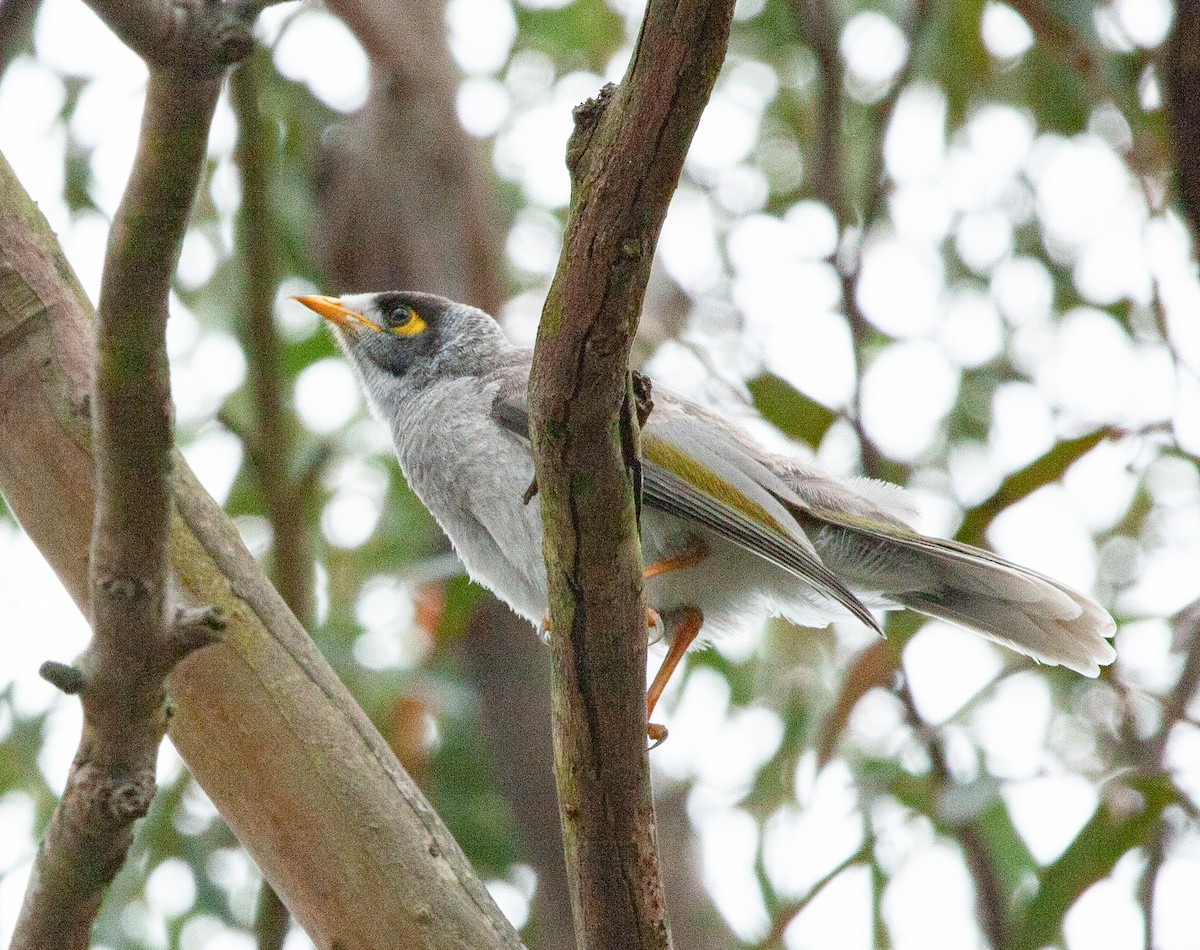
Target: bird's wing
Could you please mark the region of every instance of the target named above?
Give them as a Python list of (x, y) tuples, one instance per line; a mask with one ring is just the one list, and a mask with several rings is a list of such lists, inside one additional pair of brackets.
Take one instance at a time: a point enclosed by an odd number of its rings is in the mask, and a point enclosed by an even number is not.
[(795, 460), (770, 456), (722, 419), (670, 392), (656, 393), (657, 426), (653, 414), (646, 430), (677, 432), (676, 439), (689, 446), (703, 445), (716, 458), (706, 465), (745, 476), (789, 513), (785, 526), (795, 525), (814, 546), (823, 566), (857, 590), (877, 593), (902, 606), (964, 626), (1045, 663), (1061, 664), (1091, 677), (1116, 656), (1108, 640), (1116, 630), (1111, 616), (1092, 599), (1044, 575), (1008, 561), (991, 552), (957, 542), (923, 536), (904, 522), (911, 512), (901, 489), (864, 479), (841, 480)]
[[(773, 493), (773, 489), (791, 495), (790, 488), (767, 467), (750, 456), (743, 438), (729, 439), (730, 430), (676, 409), (677, 396), (662, 404), (655, 395), (656, 405), (642, 434), (643, 464), (643, 504), (703, 527), (788, 572), (842, 606), (872, 629), (882, 632), (875, 618), (857, 596), (823, 563), (796, 520)], [(529, 423), (525, 402), (525, 386), (511, 374), (504, 379), (493, 405), (493, 417), (505, 430), (527, 440)]]

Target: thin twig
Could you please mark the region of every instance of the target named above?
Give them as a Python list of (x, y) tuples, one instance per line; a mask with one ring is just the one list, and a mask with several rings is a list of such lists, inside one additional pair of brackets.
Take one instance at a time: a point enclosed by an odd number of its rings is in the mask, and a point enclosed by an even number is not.
[(785, 931), (796, 919), (822, 892), (824, 888), (849, 868), (868, 859), (872, 850), (869, 842), (865, 842), (861, 847), (838, 864), (814, 883), (803, 897), (789, 904), (776, 914), (772, 922), (771, 930), (760, 945), (764, 948), (782, 947)]
[[(1141, 770), (1148, 774), (1160, 773), (1166, 770), (1165, 758), (1169, 739), (1175, 725), (1187, 720), (1187, 711), (1200, 687), (1200, 599), (1186, 606), (1172, 618), (1175, 646), (1185, 657), (1184, 667), (1164, 703), (1161, 727), (1152, 740), (1141, 749), (1138, 756)], [(1145, 948), (1154, 946), (1154, 905), (1160, 870), (1167, 855), (1167, 836), (1170, 828), (1160, 821), (1147, 845), (1147, 860), (1138, 889), (1138, 900), (1142, 910)], [(1184, 793), (1177, 797), (1185, 808), (1192, 809), (1191, 802)], [(1131, 720), (1128, 712), (1124, 721)]]
[[(997, 948), (1005, 946), (1008, 933), (1008, 923), (1005, 916), (1001, 884), (986, 843), (975, 822), (967, 821), (955, 828), (954, 835), (963, 851), (968, 870), (975, 885), (976, 909), (978, 921), (990, 945)], [(924, 735), (931, 760), (934, 778), (937, 783), (939, 796), (945, 793), (953, 783), (944, 745), (938, 731), (924, 729), (909, 685), (906, 680), (900, 687), (899, 695), (906, 711), (906, 716), (918, 735)]]

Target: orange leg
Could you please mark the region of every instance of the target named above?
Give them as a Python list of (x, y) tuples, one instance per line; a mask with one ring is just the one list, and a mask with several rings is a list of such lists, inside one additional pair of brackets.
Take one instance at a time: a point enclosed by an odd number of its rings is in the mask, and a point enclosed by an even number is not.
[[(684, 608), (676, 628), (673, 640), (647, 694), (647, 718), (652, 715), (658, 701), (688, 648), (695, 641), (703, 622), (703, 614), (696, 608)], [(659, 724), (649, 723), (647, 730), (648, 738), (657, 746), (667, 738), (667, 729)]]
[(654, 578), (660, 575), (692, 566), (700, 562), (708, 556), (709, 550), (707, 544), (702, 541), (697, 541), (684, 549), (680, 554), (659, 560), (645, 566), (643, 574), (644, 579)]

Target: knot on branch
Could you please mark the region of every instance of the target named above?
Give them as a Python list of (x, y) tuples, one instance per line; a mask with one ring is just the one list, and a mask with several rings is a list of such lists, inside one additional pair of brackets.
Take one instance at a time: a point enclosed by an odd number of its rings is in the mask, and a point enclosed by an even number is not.
[(167, 672), (192, 652), (220, 641), (222, 632), (226, 629), (227, 623), (220, 608), (215, 606), (180, 608), (175, 611), (174, 620), (166, 634), (166, 660)]
[(84, 691), (86, 684), (85, 674), (77, 667), (52, 661), (46, 661), (39, 668), (39, 675), (64, 693), (70, 695), (78, 695)]
[(566, 154), (566, 163), (572, 178), (578, 177), (579, 168), (596, 126), (616, 93), (617, 87), (611, 83), (605, 83), (595, 98), (589, 98), (572, 110), (574, 128), (567, 145)]
[(147, 584), (139, 578), (118, 576), (103, 579), (100, 584), (100, 588), (107, 596), (120, 603), (133, 603), (146, 595), (149, 589)]
[(146, 773), (112, 787), (108, 796), (107, 808), (112, 817), (123, 822), (130, 822), (143, 817), (147, 812), (156, 790), (153, 774)]
[(226, 16), (218, 18), (214, 33), (213, 52), (218, 68), (233, 65), (242, 61), (253, 51), (254, 40), (250, 22), (240, 16), (226, 14)]
[(639, 430), (644, 427), (654, 407), (652, 392), (652, 380), (638, 371), (631, 371), (633, 393), (635, 398)]
[(132, 24), (118, 23), (116, 27), (119, 34), (154, 69), (173, 72), (189, 80), (203, 81), (220, 77), (228, 67), (246, 58), (253, 49), (253, 12), (235, 5), (207, 0), (175, 0), (157, 26), (144, 22), (135, 28)]

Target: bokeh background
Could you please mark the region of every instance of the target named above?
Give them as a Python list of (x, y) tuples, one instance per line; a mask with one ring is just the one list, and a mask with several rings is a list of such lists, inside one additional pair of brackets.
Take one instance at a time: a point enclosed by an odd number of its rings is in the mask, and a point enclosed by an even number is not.
[[(1094, 594), (1119, 618), (1118, 661), (1097, 681), (1031, 663), (948, 625), (895, 614), (885, 643), (857, 626), (804, 630), (777, 621), (693, 653), (664, 703), (670, 740), (651, 755), (677, 947), (691, 948), (1200, 948), (1200, 707), (1194, 702), (1200, 609), (1200, 294), (1191, 232), (1175, 206), (1159, 75), (1173, 12), (1166, 0), (911, 0), (739, 0), (730, 51), (664, 228), (634, 358), (656, 380), (738, 417), (766, 444), (816, 460), (838, 474), (868, 473), (908, 485), (926, 531), (973, 540)], [(326, 655), (420, 782), (532, 950), (572, 946), (549, 758), (547, 653), (528, 629), (471, 584), (396, 470), (385, 431), (367, 416), (354, 379), (315, 317), (287, 295), (410, 287), (438, 291), (489, 308), (517, 341), (530, 344), (559, 249), (570, 186), (563, 160), (572, 107), (623, 72), (643, 7), (627, 0), (363, 0), (322, 6), (293, 0), (267, 9), (256, 30), (263, 47), (234, 77), (211, 130), (209, 167), (179, 265), (168, 335), (180, 446), (205, 486), (230, 512)], [(54, 228), (94, 301), (107, 231), (133, 158), (145, 70), (79, 0), (6, 0), (0, 10), (0, 148)], [(312, 946), (278, 911), (254, 867), (167, 742), (160, 760), (161, 790), (94, 931), (98, 947), (209, 950)], [(85, 646), (87, 626), (8, 513), (0, 514), (0, 941), (12, 931), (37, 841), (63, 784), (80, 728), (79, 706), (36, 677), (43, 659), (69, 660)]]

